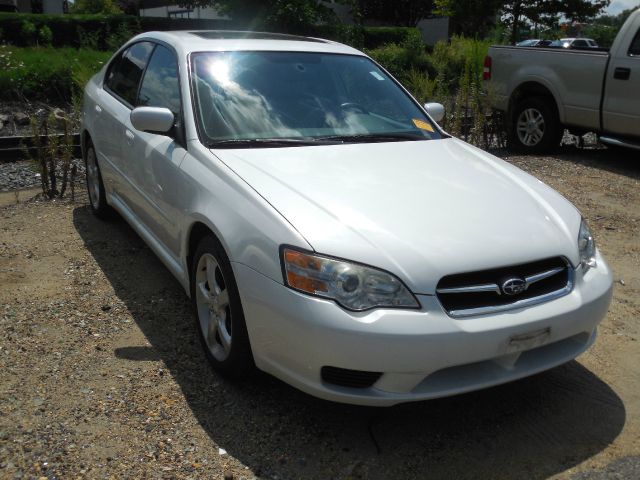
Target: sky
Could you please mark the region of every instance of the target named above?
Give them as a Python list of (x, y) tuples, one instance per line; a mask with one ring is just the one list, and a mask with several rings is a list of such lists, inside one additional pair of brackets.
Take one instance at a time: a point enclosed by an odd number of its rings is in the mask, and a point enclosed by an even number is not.
[(624, 10), (627, 9), (640, 6), (640, 0), (612, 0), (608, 7), (605, 11), (605, 13), (614, 15), (619, 13)]

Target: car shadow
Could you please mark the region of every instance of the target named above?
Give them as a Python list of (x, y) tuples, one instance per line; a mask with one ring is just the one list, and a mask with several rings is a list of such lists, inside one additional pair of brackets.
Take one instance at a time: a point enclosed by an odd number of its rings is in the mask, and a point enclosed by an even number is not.
[[(362, 478), (379, 479), (402, 478), (514, 478), (543, 479), (577, 465), (607, 447), (622, 431), (626, 415), (624, 403), (609, 386), (576, 361), (528, 379), (478, 392), (449, 398), (376, 409), (332, 403), (311, 397), (265, 374), (257, 374), (247, 382), (233, 383), (223, 380), (207, 364), (196, 335), (195, 324), (189, 302), (178, 283), (125, 221), (101, 222), (92, 215), (88, 206), (79, 206), (73, 212), (74, 225), (91, 254), (149, 342), (151, 347), (124, 346), (114, 350), (114, 357), (135, 361), (160, 358), (178, 384), (195, 418), (213, 441), (260, 476), (281, 478)], [(213, 446), (198, 446), (202, 452)]]

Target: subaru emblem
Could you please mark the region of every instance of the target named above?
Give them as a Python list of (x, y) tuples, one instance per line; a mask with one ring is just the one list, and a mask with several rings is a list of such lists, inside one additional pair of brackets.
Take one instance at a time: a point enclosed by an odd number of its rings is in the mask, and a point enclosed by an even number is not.
[(523, 278), (519, 277), (511, 277), (502, 282), (501, 289), (503, 293), (510, 296), (519, 294), (526, 290), (527, 287), (526, 282)]

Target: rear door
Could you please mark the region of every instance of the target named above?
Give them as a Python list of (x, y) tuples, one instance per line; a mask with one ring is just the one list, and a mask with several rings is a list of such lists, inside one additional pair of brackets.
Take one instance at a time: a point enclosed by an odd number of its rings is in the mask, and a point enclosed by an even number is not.
[(603, 129), (607, 132), (620, 135), (626, 135), (640, 137), (640, 14), (630, 27), (617, 52), (613, 52), (607, 72), (605, 95), (603, 106)]

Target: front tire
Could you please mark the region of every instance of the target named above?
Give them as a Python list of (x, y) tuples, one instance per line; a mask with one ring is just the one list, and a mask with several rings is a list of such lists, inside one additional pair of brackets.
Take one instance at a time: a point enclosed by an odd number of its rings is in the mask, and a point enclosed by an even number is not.
[(216, 371), (229, 378), (237, 379), (246, 377), (254, 368), (253, 359), (238, 289), (229, 260), (220, 242), (210, 234), (201, 240), (194, 254), (191, 267), (191, 297), (196, 316), (199, 336), (207, 358)]
[(547, 99), (540, 97), (535, 97), (522, 100), (517, 104), (513, 111), (512, 119), (509, 131), (509, 148), (525, 153), (546, 153), (558, 147), (562, 138), (564, 130), (561, 125), (556, 111)]

